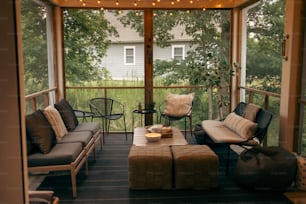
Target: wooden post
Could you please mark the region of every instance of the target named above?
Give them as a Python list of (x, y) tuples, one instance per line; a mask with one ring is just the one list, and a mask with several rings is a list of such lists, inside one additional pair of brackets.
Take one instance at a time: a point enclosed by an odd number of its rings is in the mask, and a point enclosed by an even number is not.
[[(150, 9), (145, 9), (144, 12), (144, 60), (145, 81), (145, 94), (144, 92), (145, 98), (145, 106), (144, 106), (147, 110), (149, 104), (153, 102), (153, 11)], [(146, 114), (145, 117), (145, 125), (148, 125), (153, 124), (153, 115), (151, 114)]]

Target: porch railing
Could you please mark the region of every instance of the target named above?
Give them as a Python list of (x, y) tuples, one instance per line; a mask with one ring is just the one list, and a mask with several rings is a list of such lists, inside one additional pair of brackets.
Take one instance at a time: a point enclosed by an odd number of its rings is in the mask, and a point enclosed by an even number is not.
[[(88, 111), (88, 99), (96, 97), (113, 97), (121, 101), (123, 101), (126, 106), (126, 118), (128, 127), (132, 125), (132, 111), (137, 108), (138, 101), (144, 101), (143, 86), (113, 87), (71, 87), (66, 87), (66, 97), (67, 99), (75, 109), (79, 109)], [(241, 86), (238, 89), (245, 90), (246, 102), (259, 104), (265, 109), (271, 111), (273, 114), (273, 119), (269, 130), (273, 129), (273, 132), (269, 131), (268, 139), (263, 143), (274, 145), (278, 145), (279, 117), (279, 104), (280, 94)], [(56, 94), (57, 88), (55, 87), (25, 96), (27, 111), (29, 113), (39, 108), (43, 108), (47, 106), (54, 100), (52, 95)], [(198, 93), (204, 94), (204, 86), (173, 86), (169, 87), (161, 86), (154, 86), (154, 98), (164, 99), (169, 90), (174, 93), (184, 93), (198, 91)], [(197, 114), (193, 114), (193, 125), (200, 122), (205, 119), (207, 119), (207, 113), (205, 107), (207, 107), (207, 102), (203, 101), (204, 96), (200, 96), (196, 93), (196, 98), (197, 102), (194, 108)], [(115, 131), (120, 131), (120, 123), (119, 126), (115, 127)], [(157, 106), (162, 101), (156, 101)]]

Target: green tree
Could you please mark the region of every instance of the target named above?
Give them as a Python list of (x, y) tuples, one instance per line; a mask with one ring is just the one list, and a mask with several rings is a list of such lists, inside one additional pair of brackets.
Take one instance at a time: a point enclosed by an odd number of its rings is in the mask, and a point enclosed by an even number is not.
[[(156, 60), (154, 63), (154, 76), (163, 76), (164, 81), (164, 85), (178, 84), (178, 82), (192, 84), (198, 84), (205, 85), (209, 94), (209, 117), (212, 118), (214, 105), (213, 100), (213, 89), (217, 87), (217, 96), (218, 104), (214, 107), (220, 110), (219, 114), (222, 114), (222, 108), (228, 105), (229, 100), (224, 100), (225, 92), (228, 97), (228, 90), (229, 74), (231, 70), (228, 62), (229, 56), (229, 19), (230, 11), (214, 10), (204, 11), (198, 10), (194, 10), (188, 13), (184, 11), (160, 10), (162, 11), (155, 11), (153, 28), (154, 42), (160, 47), (165, 47), (170, 46), (170, 43), (174, 36), (171, 32), (175, 26), (183, 26), (185, 29), (181, 31), (187, 33), (192, 39), (191, 44), (192, 50), (187, 53), (187, 57), (182, 61), (173, 60), (167, 61)], [(135, 12), (130, 12), (125, 15), (119, 16), (119, 20), (126, 26), (129, 26), (139, 32), (140, 35), (143, 35), (143, 17), (140, 15), (135, 15)], [(226, 101), (227, 103), (220, 103)]]
[(110, 38), (114, 36), (118, 38), (118, 32), (104, 16), (104, 11), (96, 10), (74, 9), (68, 9), (64, 11), (64, 33), (65, 55), (66, 81), (74, 83), (80, 83), (80, 81), (84, 81), (99, 80), (108, 78), (109, 74), (106, 68), (102, 67), (99, 67), (103, 56), (105, 56), (107, 49), (111, 43)]
[(267, 0), (262, 0), (259, 5), (249, 10), (248, 15), (248, 31), (247, 54), (247, 82), (254, 88), (258, 88), (270, 91), (280, 92), (280, 82), (282, 58), (281, 54), (284, 23), (285, 7), (285, 0), (279, 0), (275, 1)]
[(37, 4), (31, 0), (22, 0), (21, 3), (21, 19), (23, 52), (24, 74), (25, 94), (29, 94), (38, 91), (48, 88), (48, 68), (47, 49), (46, 16), (46, 8)]

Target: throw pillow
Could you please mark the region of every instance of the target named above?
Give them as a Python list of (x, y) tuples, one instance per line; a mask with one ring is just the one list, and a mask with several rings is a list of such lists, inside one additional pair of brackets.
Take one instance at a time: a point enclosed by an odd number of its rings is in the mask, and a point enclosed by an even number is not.
[(43, 153), (45, 154), (49, 153), (51, 149), (55, 144), (56, 140), (55, 141), (55, 136), (51, 126), (48, 121), (45, 117), (41, 110), (37, 110), (31, 114), (26, 116), (26, 128), (27, 136), (29, 136), (34, 145)]
[(306, 157), (301, 155), (296, 157), (297, 159), (297, 170), (296, 183), (297, 189), (301, 190), (306, 191)]
[(68, 131), (70, 131), (74, 130), (77, 125), (78, 125), (78, 121), (76, 116), (73, 110), (73, 109), (69, 103), (64, 99), (63, 99), (58, 102), (59, 103), (54, 104), (54, 106), (59, 112), (61, 116)]
[(256, 119), (257, 114), (260, 109), (260, 107), (254, 104), (250, 103), (251, 104), (247, 104), (247, 107), (246, 105), (243, 115), (244, 119), (245, 118), (252, 121), (255, 121)]
[(232, 112), (226, 117), (224, 121), (224, 125), (238, 134), (243, 138), (244, 138), (247, 140), (251, 139), (251, 138), (255, 132), (257, 127), (257, 124), (250, 120), (244, 118)]
[(57, 141), (59, 141), (61, 140), (63, 136), (65, 136), (68, 132), (64, 123), (61, 117), (59, 112), (54, 107), (50, 106), (47, 106), (43, 111), (44, 114), (48, 120), (56, 136)]
[(188, 115), (191, 111), (193, 99), (194, 97), (194, 93), (189, 93), (191, 94), (181, 94), (183, 95), (175, 94), (168, 94), (168, 96), (166, 98), (166, 106), (164, 112), (164, 114), (175, 117), (179, 117)]

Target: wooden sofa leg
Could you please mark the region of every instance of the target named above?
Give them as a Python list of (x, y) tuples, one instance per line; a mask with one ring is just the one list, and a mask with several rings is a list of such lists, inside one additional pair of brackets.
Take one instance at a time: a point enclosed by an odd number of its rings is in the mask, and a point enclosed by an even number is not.
[(76, 174), (72, 168), (71, 170), (71, 180), (72, 186), (73, 198), (76, 198), (77, 197), (77, 193), (76, 180)]

